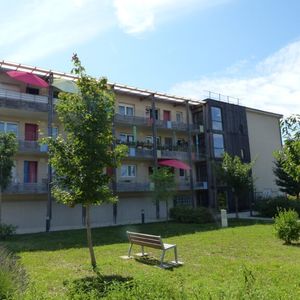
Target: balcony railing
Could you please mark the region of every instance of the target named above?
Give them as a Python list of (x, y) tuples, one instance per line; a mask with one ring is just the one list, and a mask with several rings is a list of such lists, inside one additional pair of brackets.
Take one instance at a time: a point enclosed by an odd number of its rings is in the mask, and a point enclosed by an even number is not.
[[(133, 116), (123, 115), (116, 113), (114, 119), (116, 123), (118, 123), (132, 125), (148, 126), (152, 126), (152, 119), (148, 117), (138, 116)], [(187, 124), (182, 122), (167, 121), (161, 120), (157, 120), (155, 121), (157, 129), (158, 128), (169, 129), (181, 131), (186, 131), (187, 129)], [(199, 125), (190, 124), (190, 129), (193, 130), (199, 130)]]
[(32, 153), (32, 152), (36, 153), (43, 152), (47, 152), (47, 146), (45, 145), (40, 145), (38, 141), (33, 141), (19, 140), (18, 142), (19, 146), (18, 148), (19, 152), (28, 152)]
[(25, 194), (38, 193), (38, 194), (42, 193), (46, 193), (48, 189), (46, 183), (18, 183), (16, 184), (12, 184), (7, 187), (4, 191), (4, 193), (9, 194)]
[(144, 183), (132, 182), (117, 182), (117, 192), (127, 192), (134, 191), (139, 192), (150, 191), (151, 189), (151, 183), (149, 182)]
[(17, 100), (31, 102), (44, 103), (48, 103), (48, 97), (46, 96), (35, 95), (24, 93), (13, 91), (12, 90), (0, 89), (0, 98), (12, 99)]
[[(153, 191), (154, 185), (150, 182), (146, 182), (142, 183), (136, 182), (117, 182), (117, 192), (146, 192)], [(178, 190), (182, 191), (186, 190), (190, 190), (190, 183), (189, 181), (186, 181), (182, 182), (177, 182), (176, 185), (175, 189)], [(195, 182), (194, 185), (194, 189), (197, 190), (203, 189), (207, 189), (207, 182)]]

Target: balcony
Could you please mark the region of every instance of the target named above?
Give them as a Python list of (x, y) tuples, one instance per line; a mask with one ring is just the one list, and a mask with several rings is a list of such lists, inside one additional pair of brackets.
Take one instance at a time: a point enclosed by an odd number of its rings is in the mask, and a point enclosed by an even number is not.
[(151, 183), (149, 182), (144, 183), (132, 182), (117, 182), (117, 192), (133, 192), (131, 191), (138, 192), (143, 192), (150, 191), (151, 189)]
[[(178, 190), (184, 191), (185, 190), (189, 190), (191, 189), (190, 182), (188, 181), (184, 181), (186, 182), (179, 182), (177, 185)], [(201, 182), (195, 181), (194, 184), (194, 189), (197, 190), (203, 190), (207, 189), (207, 182)]]
[(40, 194), (47, 193), (48, 188), (46, 183), (19, 183), (15, 184), (13, 183), (6, 188), (4, 192), (6, 194)]
[[(114, 119), (115, 123), (120, 124), (134, 125), (141, 126), (152, 126), (152, 121), (153, 120), (148, 117), (138, 116), (133, 116), (123, 115), (116, 113)], [(180, 131), (187, 131), (187, 125), (186, 123), (170, 121), (158, 120), (155, 121), (156, 127), (162, 129), (170, 129)], [(199, 130), (199, 126), (196, 126), (191, 124), (190, 126), (191, 130)]]
[(18, 148), (19, 152), (26, 153), (47, 153), (47, 146), (43, 145), (40, 145), (38, 141), (33, 141), (19, 140), (18, 143)]
[(0, 98), (17, 100), (22, 101), (30, 102), (43, 103), (48, 103), (48, 97), (46, 96), (35, 95), (24, 93), (13, 91), (12, 90), (0, 89)]

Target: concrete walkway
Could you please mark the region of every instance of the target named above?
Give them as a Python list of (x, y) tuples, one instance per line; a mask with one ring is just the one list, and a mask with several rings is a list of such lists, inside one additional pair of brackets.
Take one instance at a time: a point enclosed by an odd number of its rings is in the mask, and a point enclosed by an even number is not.
[[(257, 214), (257, 212), (253, 212), (253, 216), (250, 215), (250, 211), (245, 211), (247, 212), (239, 212), (239, 218), (241, 219), (258, 220), (272, 221), (273, 220), (272, 218), (268, 218), (256, 216)], [(231, 213), (227, 214), (227, 216), (229, 219), (236, 218), (235, 213)]]

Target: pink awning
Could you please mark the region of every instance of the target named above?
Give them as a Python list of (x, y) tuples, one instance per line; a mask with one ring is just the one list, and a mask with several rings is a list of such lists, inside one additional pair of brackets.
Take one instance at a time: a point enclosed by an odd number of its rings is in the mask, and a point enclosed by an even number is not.
[(12, 78), (14, 78), (14, 79), (31, 85), (41, 87), (48, 87), (48, 83), (39, 77), (31, 73), (29, 73), (21, 71), (9, 71), (5, 73)]
[(179, 160), (175, 160), (169, 159), (171, 160), (161, 160), (157, 163), (162, 166), (166, 166), (173, 167), (179, 169), (190, 170), (191, 168), (190, 166)]

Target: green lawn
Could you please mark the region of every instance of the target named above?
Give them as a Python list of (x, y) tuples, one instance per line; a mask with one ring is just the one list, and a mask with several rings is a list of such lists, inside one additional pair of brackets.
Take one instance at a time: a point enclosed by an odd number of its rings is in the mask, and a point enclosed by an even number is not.
[[(99, 289), (104, 296), (110, 299), (300, 299), (300, 245), (286, 246), (274, 236), (272, 224), (252, 221), (231, 221), (228, 229), (218, 229), (214, 224), (208, 225), (170, 223), (167, 228), (164, 223), (124, 226), (94, 229), (93, 236), (101, 278), (93, 273), (89, 264), (89, 254), (86, 246), (85, 231), (81, 230), (25, 235), (17, 236), (6, 242), (1, 243), (18, 254), (30, 277), (30, 297), (34, 299), (45, 299), (47, 294), (48, 299), (83, 299), (84, 294), (89, 299), (99, 299)], [(136, 231), (161, 235), (166, 243), (177, 243), (180, 260), (184, 262), (184, 266), (168, 270), (163, 270), (154, 266), (155, 260), (151, 259), (145, 261), (129, 260), (123, 260), (119, 257), (127, 253), (128, 245), (125, 230)], [(152, 258), (159, 258), (160, 250), (149, 249)], [(173, 260), (173, 252), (166, 254), (166, 260)], [(75, 297), (73, 292), (84, 289), (80, 296)], [(140, 248), (135, 245), (134, 252), (140, 252)]]

